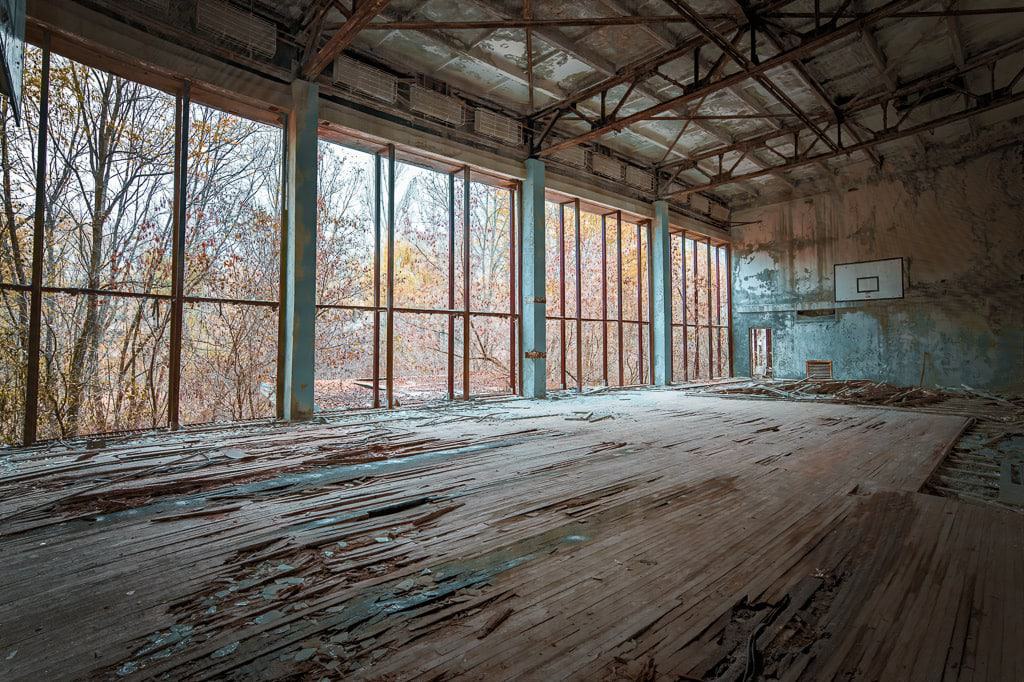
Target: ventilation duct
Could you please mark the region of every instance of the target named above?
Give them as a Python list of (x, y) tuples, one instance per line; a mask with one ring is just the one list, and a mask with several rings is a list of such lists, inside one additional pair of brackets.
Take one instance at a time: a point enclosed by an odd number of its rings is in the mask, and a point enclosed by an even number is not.
[(447, 96), (425, 87), (413, 84), (410, 88), (410, 108), (429, 117), (457, 126), (463, 125), (465, 121), (465, 108), (462, 101), (455, 97)]
[[(274, 58), (277, 46), (277, 27), (271, 22), (256, 16), (250, 12), (242, 11), (220, 0), (202, 0), (197, 7), (197, 25), (199, 29), (219, 39), (230, 43), (245, 50), (252, 56), (261, 56), (265, 58)], [(150, 4), (151, 0), (147, 0), (146, 4)]]
[(561, 149), (550, 154), (551, 158), (560, 162), (580, 168), (586, 168), (587, 155), (587, 151), (583, 148), (579, 146), (572, 147)]
[(521, 125), (518, 120), (483, 109), (475, 109), (474, 129), (477, 133), (487, 136), (513, 146), (520, 146), (522, 137), (521, 132)]
[(338, 56), (334, 62), (333, 71), (333, 79), (335, 83), (344, 85), (350, 89), (388, 103), (395, 103), (397, 99), (397, 78), (381, 70), (344, 56)]
[(591, 159), (592, 167), (595, 173), (616, 180), (623, 180), (624, 164), (615, 159), (608, 157), (595, 154), (591, 154)]
[(653, 192), (655, 188), (655, 179), (653, 174), (632, 166), (626, 166), (625, 179), (627, 184), (646, 192)]

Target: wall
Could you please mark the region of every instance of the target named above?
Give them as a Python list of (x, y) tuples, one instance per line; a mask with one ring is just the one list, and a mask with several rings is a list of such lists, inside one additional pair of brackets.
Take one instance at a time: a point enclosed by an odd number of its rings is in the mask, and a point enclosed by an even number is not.
[[(831, 359), (836, 378), (863, 378), (916, 386), (924, 369), (924, 385), (1012, 390), (1024, 390), (1024, 146), (1017, 143), (950, 165), (866, 181), (856, 188), (842, 189), (734, 214), (735, 222), (758, 221), (733, 228), (733, 272), (736, 375), (749, 375), (749, 327), (766, 326), (773, 329), (773, 361), (776, 378), (802, 378), (806, 359)], [(904, 256), (904, 300), (845, 303), (834, 302), (833, 264)], [(796, 310), (835, 309), (835, 316), (797, 321)]]

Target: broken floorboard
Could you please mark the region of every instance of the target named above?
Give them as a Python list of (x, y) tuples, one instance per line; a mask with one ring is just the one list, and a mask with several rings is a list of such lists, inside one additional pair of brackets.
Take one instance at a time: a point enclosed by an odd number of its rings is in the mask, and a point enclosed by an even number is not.
[(835, 405), (714, 399), (666, 391), (628, 391), (546, 402), (521, 401), (342, 416), (316, 424), (241, 427), (12, 453), (0, 478), (4, 599), (0, 607), (0, 676), (4, 679), (77, 678), (272, 679), (284, 676), (436, 679), (460, 675), (475, 678), (739, 679), (748, 664), (809, 680), (910, 669), (913, 678), (939, 662), (949, 678), (1019, 670), (1023, 656), (1009, 643), (1023, 609), (1022, 517), (916, 494), (968, 422), (962, 417)]

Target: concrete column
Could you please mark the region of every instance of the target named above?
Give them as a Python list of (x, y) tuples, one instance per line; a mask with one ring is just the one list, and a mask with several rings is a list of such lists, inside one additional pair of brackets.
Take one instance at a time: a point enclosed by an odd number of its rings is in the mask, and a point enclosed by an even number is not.
[(652, 365), (655, 386), (668, 386), (672, 380), (672, 307), (671, 284), (672, 263), (668, 205), (666, 201), (655, 201), (654, 206), (655, 215), (650, 234), (651, 244), (651, 285), (653, 354)]
[(522, 276), (522, 350), (521, 359), (523, 370), (522, 390), (524, 397), (543, 398), (546, 394), (546, 327), (545, 198), (545, 168), (543, 162), (537, 159), (527, 159), (526, 164), (526, 179), (523, 185)]
[(285, 157), (285, 201), (283, 216), (279, 364), (280, 416), (289, 420), (307, 419), (313, 415), (313, 405), (316, 267), (317, 204), (318, 86), (314, 83), (297, 80), (292, 83), (292, 107), (288, 115)]

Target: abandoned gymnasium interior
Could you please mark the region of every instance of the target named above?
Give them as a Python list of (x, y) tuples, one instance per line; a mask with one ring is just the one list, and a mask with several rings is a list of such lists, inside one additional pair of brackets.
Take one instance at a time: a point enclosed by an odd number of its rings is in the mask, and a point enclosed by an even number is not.
[(0, 680), (591, 680), (631, 682), (793, 680), (1024, 680), (1024, 610), (1024, 2), (1005, 0), (0, 0)]

